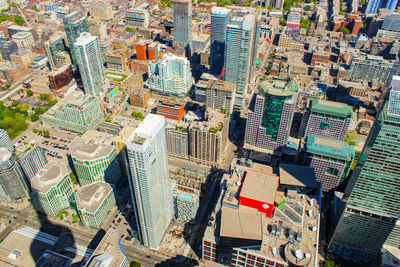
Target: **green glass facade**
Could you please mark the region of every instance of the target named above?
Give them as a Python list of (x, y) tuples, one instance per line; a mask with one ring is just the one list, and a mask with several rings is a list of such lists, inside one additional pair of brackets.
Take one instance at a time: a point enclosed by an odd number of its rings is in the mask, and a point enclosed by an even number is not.
[(399, 166), (400, 158), (400, 77), (394, 77), (389, 99), (382, 107), (371, 130), (361, 155), (344, 194), (344, 200), (330, 244), (330, 251), (340, 255), (351, 255), (350, 260), (366, 262), (368, 258), (363, 254), (367, 253), (373, 256), (377, 256), (383, 244), (398, 244), (399, 237), (396, 223), (400, 209), (400, 170)]

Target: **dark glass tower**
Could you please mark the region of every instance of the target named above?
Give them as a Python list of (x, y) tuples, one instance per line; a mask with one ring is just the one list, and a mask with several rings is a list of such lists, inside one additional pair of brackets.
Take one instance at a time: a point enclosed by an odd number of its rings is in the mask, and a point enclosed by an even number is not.
[(213, 7), (211, 11), (211, 25), (210, 58), (210, 72), (217, 75), (220, 75), (224, 64), (225, 43), (227, 31), (227, 26), (230, 20), (230, 10), (222, 7)]
[(394, 76), (391, 88), (383, 103), (382, 107), (371, 130), (361, 155), (344, 194), (342, 206), (337, 214), (336, 223), (329, 247), (329, 251), (351, 260), (366, 263), (378, 255), (383, 245), (398, 246), (400, 238), (400, 228), (397, 224), (400, 208), (400, 105), (400, 77)]

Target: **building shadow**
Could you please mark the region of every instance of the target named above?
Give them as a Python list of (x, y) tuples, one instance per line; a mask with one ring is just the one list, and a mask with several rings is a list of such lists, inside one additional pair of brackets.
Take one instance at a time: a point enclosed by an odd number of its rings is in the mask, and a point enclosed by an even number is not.
[(184, 256), (178, 255), (177, 256), (164, 261), (160, 263), (155, 265), (157, 267), (167, 267), (171, 266), (178, 267), (183, 266), (188, 267), (199, 266), (198, 262), (195, 260)]

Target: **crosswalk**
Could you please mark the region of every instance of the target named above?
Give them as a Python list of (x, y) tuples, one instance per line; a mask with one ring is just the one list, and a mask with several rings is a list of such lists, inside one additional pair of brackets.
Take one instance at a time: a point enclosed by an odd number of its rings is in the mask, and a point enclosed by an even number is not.
[[(32, 228), (26, 227), (25, 228), (19, 229), (14, 231), (14, 232), (19, 234), (36, 240), (50, 245), (52, 246), (53, 245), (57, 242), (58, 238), (49, 234), (40, 231)], [(73, 245), (75, 246), (65, 248), (65, 250), (80, 256), (85, 257), (89, 257), (93, 254), (94, 250), (86, 248), (86, 247), (76, 244)]]

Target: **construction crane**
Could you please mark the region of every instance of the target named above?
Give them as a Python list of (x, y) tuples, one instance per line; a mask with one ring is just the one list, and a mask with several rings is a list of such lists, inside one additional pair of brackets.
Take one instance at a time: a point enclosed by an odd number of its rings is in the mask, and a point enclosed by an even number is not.
[(126, 61), (125, 46), (123, 45), (121, 45), (117, 43), (113, 42), (110, 43), (110, 44), (117, 47), (122, 48), (122, 55), (123, 59), (124, 71), (127, 72), (127, 65)]
[(217, 82), (221, 81), (219, 80), (224, 81), (224, 76), (225, 70), (226, 70), (224, 66), (223, 66), (220, 76), (218, 78)]
[(9, 5), (11, 5), (15, 3), (15, 5), (19, 11), (21, 15), (29, 27), (31, 27), (31, 25), (28, 21), (20, 8), (18, 3), (14, 2), (10, 2)]

